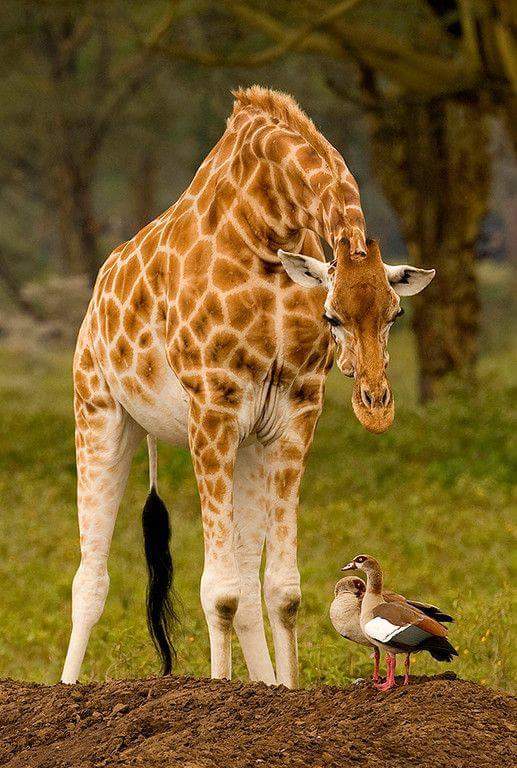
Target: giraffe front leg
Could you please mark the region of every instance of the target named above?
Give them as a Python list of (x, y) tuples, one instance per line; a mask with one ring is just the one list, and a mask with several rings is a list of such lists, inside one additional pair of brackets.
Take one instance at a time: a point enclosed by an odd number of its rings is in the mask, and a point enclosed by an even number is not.
[(205, 553), (205, 559), (200, 590), (201, 601), (209, 631), (211, 655), (211, 674), (213, 678), (231, 678), (231, 640), (233, 620), (238, 608), (240, 593), (240, 583), (235, 554), (233, 507), (233, 490), (234, 470), (238, 441), (238, 432), (234, 419), (221, 412), (204, 408), (191, 408), (189, 431), (190, 444), (201, 503)]
[[(274, 641), (277, 684), (295, 688), (298, 684), (297, 616), (301, 600), (300, 577), (296, 560), (296, 515), (287, 511), (283, 516), (282, 524), (286, 530), (286, 536), (282, 533), (278, 536), (278, 526), (273, 522), (268, 532), (267, 543), (267, 563), (264, 581), (265, 598)], [(285, 547), (289, 538), (289, 547), (292, 551), (288, 553)]]
[(276, 680), (265, 636), (261, 595), (260, 572), (261, 559), (265, 538), (267, 522), (266, 489), (266, 472), (264, 464), (264, 447), (257, 443), (239, 448), (234, 475), (234, 516), (236, 532), (236, 556), (241, 586), (241, 592), (238, 609), (233, 623), (244, 655), (250, 678), (270, 685), (275, 684)]
[(277, 683), (292, 688), (298, 685), (297, 615), (301, 600), (300, 577), (297, 562), (297, 513), (299, 489), (304, 470), (306, 453), (311, 441), (316, 418), (307, 415), (294, 420), (289, 436), (281, 438), (267, 450), (266, 464), (269, 469), (269, 514), (266, 538), (266, 567), (264, 584), (265, 598), (274, 639)]
[(87, 398), (76, 394), (77, 493), (81, 556), (80, 564), (73, 581), (72, 594), (72, 630), (61, 680), (66, 683), (75, 683), (78, 677), (92, 629), (102, 615), (109, 585), (107, 562), (112, 535), (119, 504), (125, 488), (133, 454), (144, 432), (105, 392), (103, 397), (98, 396), (96, 407)]

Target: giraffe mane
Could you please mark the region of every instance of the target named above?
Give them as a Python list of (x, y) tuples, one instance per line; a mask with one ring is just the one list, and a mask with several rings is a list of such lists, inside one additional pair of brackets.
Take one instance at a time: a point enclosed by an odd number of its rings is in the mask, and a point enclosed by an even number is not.
[(277, 91), (257, 85), (246, 88), (239, 88), (231, 93), (235, 98), (233, 110), (230, 120), (244, 107), (253, 107), (260, 110), (270, 116), (278, 119), (290, 128), (298, 133), (316, 150), (329, 166), (334, 175), (339, 176), (334, 156), (336, 151), (317, 129), (313, 122), (298, 104), (292, 96), (284, 92)]

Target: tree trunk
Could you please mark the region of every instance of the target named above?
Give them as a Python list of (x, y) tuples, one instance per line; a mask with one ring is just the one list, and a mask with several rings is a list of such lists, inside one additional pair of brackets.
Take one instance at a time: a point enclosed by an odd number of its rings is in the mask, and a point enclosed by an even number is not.
[(58, 228), (62, 265), (65, 274), (86, 274), (92, 287), (95, 281), (100, 261), (99, 235), (100, 229), (94, 210), (92, 188), (94, 175), (91, 169), (64, 155), (56, 170), (55, 177), (55, 193), (57, 210)]
[(78, 274), (83, 272), (83, 266), (81, 262), (76, 229), (74, 225), (72, 182), (67, 164), (63, 161), (56, 166), (54, 176), (53, 193), (56, 203), (57, 228), (61, 268), (64, 274)]
[(416, 335), (420, 372), (420, 397), (423, 402), (435, 396), (444, 377), (454, 374), (467, 382), (474, 381), (477, 356), (480, 306), (474, 263), (474, 245), (478, 235), (479, 225), (487, 206), (489, 162), (487, 126), (481, 112), (471, 105), (441, 100), (419, 105), (404, 105), (383, 114), (372, 114), (374, 162), (387, 198), (399, 216), (412, 261), (417, 265), (437, 270), (436, 278), (424, 292), (414, 298), (413, 327)]
[(10, 265), (9, 261), (25, 261), (28, 256), (24, 253), (16, 252), (11, 249), (7, 250), (4, 246), (0, 246), (0, 281), (16, 306), (23, 312), (29, 315), (36, 321), (40, 321), (45, 319), (44, 313), (24, 296), (22, 286), (14, 271)]
[(74, 196), (74, 212), (79, 241), (81, 262), (84, 266), (84, 270), (92, 287), (95, 283), (101, 260), (99, 237), (101, 229), (95, 213), (93, 199), (93, 171), (76, 166), (75, 171), (73, 190)]
[(156, 213), (156, 191), (158, 171), (157, 163), (154, 151), (147, 146), (142, 152), (138, 160), (136, 171), (133, 181), (133, 217), (132, 226), (135, 231), (143, 227), (155, 217)]

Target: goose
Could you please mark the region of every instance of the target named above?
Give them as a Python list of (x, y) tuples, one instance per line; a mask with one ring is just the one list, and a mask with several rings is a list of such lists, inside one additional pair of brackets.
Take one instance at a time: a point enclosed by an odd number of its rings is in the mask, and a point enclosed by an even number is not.
[[(360, 621), (361, 605), (366, 589), (366, 584), (360, 577), (344, 577), (337, 582), (334, 589), (334, 599), (330, 607), (329, 613), (332, 625), (341, 636), (355, 643), (373, 648), (374, 654), (374, 669), (373, 680), (375, 684), (379, 681), (379, 667), (380, 653), (378, 648), (369, 641), (361, 630)], [(436, 606), (415, 600), (410, 600), (399, 594), (391, 591), (383, 590), (383, 598), (387, 602), (405, 603), (416, 608), (426, 615), (440, 622), (452, 622), (454, 618), (443, 612)]]
[(446, 638), (447, 630), (443, 625), (406, 601), (394, 601), (386, 600), (383, 594), (383, 576), (381, 567), (377, 560), (367, 555), (359, 555), (341, 569), (344, 571), (361, 570), (367, 575), (366, 589), (362, 599), (360, 615), (360, 627), (367, 640), (380, 651), (386, 651), (387, 675), (385, 683), (373, 682), (380, 691), (387, 691), (396, 685), (395, 677), (396, 655), (402, 653), (406, 655), (404, 685), (409, 684), (410, 654), (425, 650), (436, 660), (450, 662), (458, 653)]

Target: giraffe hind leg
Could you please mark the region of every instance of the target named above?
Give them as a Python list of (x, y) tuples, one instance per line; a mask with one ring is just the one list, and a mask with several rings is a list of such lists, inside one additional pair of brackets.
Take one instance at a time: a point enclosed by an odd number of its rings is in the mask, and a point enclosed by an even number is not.
[(145, 433), (110, 395), (105, 384), (103, 390), (89, 393), (82, 379), (76, 377), (75, 407), (76, 415), (77, 491), (81, 557), (80, 564), (73, 581), (72, 596), (72, 630), (61, 680), (66, 683), (74, 683), (78, 678), (92, 628), (98, 621), (103, 611), (109, 585), (107, 562), (116, 515), (126, 484), (134, 451)]
[(276, 679), (264, 631), (260, 578), (259, 574), (267, 524), (266, 487), (264, 460), (264, 449), (259, 443), (239, 448), (234, 473), (234, 512), (236, 557), (241, 585), (241, 591), (238, 608), (234, 620), (234, 626), (244, 655), (250, 678), (270, 685), (275, 684)]

